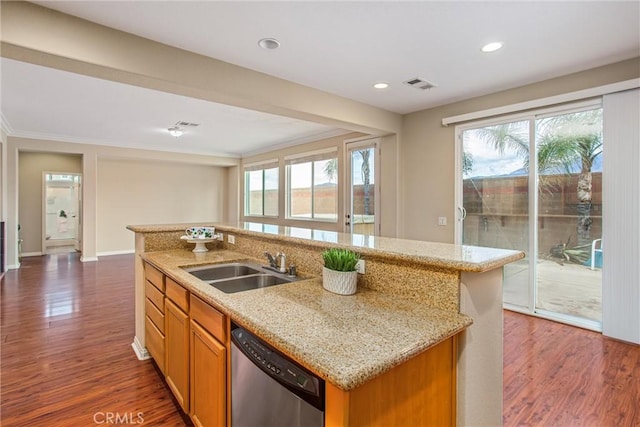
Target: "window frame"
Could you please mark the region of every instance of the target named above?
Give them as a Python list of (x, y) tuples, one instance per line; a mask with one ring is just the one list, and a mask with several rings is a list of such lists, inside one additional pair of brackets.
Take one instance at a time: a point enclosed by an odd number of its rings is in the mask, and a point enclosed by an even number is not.
[[(293, 221), (314, 222), (320, 222), (337, 224), (339, 217), (339, 194), (341, 171), (341, 160), (338, 154), (338, 147), (333, 147), (326, 149), (302, 153), (285, 157), (285, 219)], [(330, 160), (336, 160), (335, 189), (335, 217), (330, 219), (317, 217), (316, 209), (316, 192), (317, 190), (315, 180), (316, 162)], [(311, 163), (310, 178), (311, 210), (311, 216), (307, 218), (305, 217), (294, 216), (291, 214), (292, 200), (291, 166), (306, 163)]]
[[(272, 160), (248, 165), (243, 168), (244, 174), (244, 206), (243, 213), (245, 217), (256, 218), (279, 218), (280, 182), (280, 166), (278, 160)], [(276, 213), (272, 215), (265, 214), (265, 194), (267, 190), (265, 185), (266, 179), (266, 171), (275, 170), (278, 176), (276, 180), (277, 185), (276, 190), (277, 196)], [(249, 175), (252, 172), (256, 172), (261, 171), (261, 210), (260, 208), (261, 214), (252, 213), (250, 212), (251, 202), (251, 191)]]

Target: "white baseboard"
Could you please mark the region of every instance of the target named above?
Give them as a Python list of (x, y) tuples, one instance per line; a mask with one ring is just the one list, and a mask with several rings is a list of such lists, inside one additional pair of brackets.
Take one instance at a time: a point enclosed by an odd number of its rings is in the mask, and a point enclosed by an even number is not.
[(132, 344), (132, 347), (136, 355), (139, 360), (146, 360), (151, 358), (151, 356), (148, 352), (146, 348), (141, 345), (136, 335)]
[(22, 253), (21, 256), (24, 257), (32, 257), (41, 256), (44, 254), (41, 252), (29, 252), (25, 253)]
[(132, 249), (131, 250), (113, 251), (100, 252), (96, 254), (99, 257), (106, 256), (119, 255), (130, 254), (134, 254), (136, 250)]
[(20, 268), (21, 264), (17, 263), (19, 264), (6, 265), (8, 266), (6, 266), (7, 270), (18, 269)]
[(81, 262), (96, 262), (98, 261), (98, 257), (85, 257), (81, 256), (80, 259)]

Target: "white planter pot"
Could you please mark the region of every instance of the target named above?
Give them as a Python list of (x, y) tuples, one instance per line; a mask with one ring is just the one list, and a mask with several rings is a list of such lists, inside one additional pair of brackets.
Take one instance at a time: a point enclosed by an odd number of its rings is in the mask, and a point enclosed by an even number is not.
[(333, 270), (323, 267), (323, 285), (324, 289), (337, 294), (344, 295), (351, 295), (355, 293), (357, 289), (357, 271), (349, 272), (342, 272)]

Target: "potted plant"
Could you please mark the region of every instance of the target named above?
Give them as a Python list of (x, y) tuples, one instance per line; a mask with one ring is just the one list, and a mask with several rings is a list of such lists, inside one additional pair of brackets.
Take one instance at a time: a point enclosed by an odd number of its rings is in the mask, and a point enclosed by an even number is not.
[(323, 285), (324, 289), (337, 294), (344, 295), (351, 295), (355, 293), (357, 288), (357, 276), (356, 265), (360, 259), (359, 255), (349, 249), (331, 248), (322, 253), (324, 262), (323, 273)]

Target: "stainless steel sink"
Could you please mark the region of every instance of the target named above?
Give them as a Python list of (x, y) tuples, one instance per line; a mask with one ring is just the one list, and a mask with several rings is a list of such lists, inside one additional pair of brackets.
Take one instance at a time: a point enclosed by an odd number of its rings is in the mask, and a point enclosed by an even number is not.
[(291, 276), (273, 271), (257, 264), (240, 262), (187, 268), (186, 267), (185, 271), (226, 293), (233, 293), (272, 286), (299, 280), (296, 276)]
[(292, 281), (285, 278), (269, 274), (258, 274), (240, 277), (210, 283), (211, 285), (226, 293), (233, 293), (272, 286), (285, 283)]
[(232, 263), (230, 264), (225, 264), (212, 266), (196, 267), (187, 269), (186, 271), (198, 278), (204, 281), (209, 281), (232, 278), (260, 273), (260, 270), (243, 263)]

